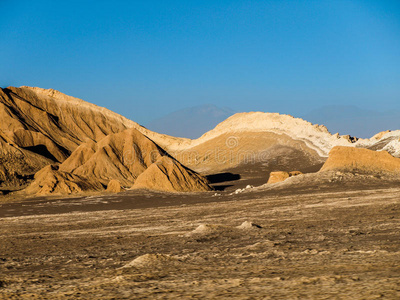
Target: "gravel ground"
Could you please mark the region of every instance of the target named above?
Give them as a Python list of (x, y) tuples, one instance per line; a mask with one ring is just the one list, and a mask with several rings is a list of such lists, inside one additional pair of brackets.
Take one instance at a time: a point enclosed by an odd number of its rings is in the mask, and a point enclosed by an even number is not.
[(181, 195), (128, 192), (121, 195), (63, 199), (39, 199), (18, 203), (2, 205), (0, 223), (0, 299), (169, 299), (188, 298), (255, 299), (400, 299), (400, 187), (395, 186), (385, 188), (309, 189), (302, 191), (258, 191), (236, 194), (229, 192)]

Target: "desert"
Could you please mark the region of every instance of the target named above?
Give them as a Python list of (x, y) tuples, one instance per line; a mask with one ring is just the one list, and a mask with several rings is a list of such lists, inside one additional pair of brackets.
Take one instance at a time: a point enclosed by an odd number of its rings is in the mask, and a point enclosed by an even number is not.
[[(10, 88), (1, 90), (1, 115), (7, 118), (1, 125), (2, 148), (0, 213), (1, 257), (0, 298), (5, 299), (94, 299), (141, 299), (214, 298), (266, 299), (285, 298), (297, 299), (336, 298), (369, 299), (383, 298), (394, 299), (399, 297), (399, 246), (398, 234), (400, 206), (400, 161), (398, 144), (400, 132), (383, 132), (367, 140), (331, 134), (325, 127), (286, 115), (263, 113), (243, 113), (232, 116), (196, 140), (177, 138), (153, 132), (112, 112), (53, 90), (26, 87)], [(69, 128), (69, 117), (74, 119), (74, 131)], [(85, 109), (73, 110), (77, 101)]]
[(206, 0), (128, 1), (100, 1), (0, 1), (0, 228), (0, 300), (36, 299), (41, 300), (199, 299), (346, 300), (400, 299), (400, 1), (386, 0), (306, 1), (269, 0), (223, 1)]

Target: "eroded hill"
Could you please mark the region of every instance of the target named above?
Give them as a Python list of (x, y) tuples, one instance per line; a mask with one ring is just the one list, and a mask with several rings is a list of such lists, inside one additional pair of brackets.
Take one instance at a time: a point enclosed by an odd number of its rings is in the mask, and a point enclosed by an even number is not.
[[(210, 175), (225, 172), (229, 177), (242, 178), (242, 183), (247, 182), (242, 174), (259, 173), (248, 178), (257, 178), (259, 184), (266, 183), (270, 172), (298, 170), (305, 173), (318, 171), (327, 158), (330, 150), (336, 146), (366, 148), (374, 150), (385, 150), (395, 156), (400, 156), (400, 131), (382, 132), (369, 139), (359, 139), (330, 133), (324, 126), (312, 124), (304, 120), (287, 115), (256, 112), (235, 114), (196, 140), (173, 137), (150, 131), (136, 123), (106, 109), (66, 95), (54, 90), (28, 87), (0, 89), (0, 190), (5, 193), (26, 188), (31, 183), (41, 187), (47, 184), (48, 188), (39, 191), (67, 193), (106, 189), (111, 180), (116, 185), (126, 189), (135, 185), (136, 180), (140, 177), (140, 187), (163, 190), (189, 191), (210, 190), (207, 180), (196, 172)], [(42, 181), (51, 178), (50, 185)], [(38, 189), (26, 189), (29, 194)], [(79, 188), (70, 189), (76, 184)], [(83, 184), (86, 179), (88, 184)]]

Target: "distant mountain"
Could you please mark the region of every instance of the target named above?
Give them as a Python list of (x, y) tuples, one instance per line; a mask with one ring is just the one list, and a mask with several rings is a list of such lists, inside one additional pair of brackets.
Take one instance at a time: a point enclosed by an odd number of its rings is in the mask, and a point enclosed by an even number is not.
[(363, 109), (355, 106), (334, 105), (330, 106), (326, 106), (316, 109), (301, 117), (310, 122), (325, 125), (331, 133), (347, 134), (361, 138), (369, 138), (379, 132), (389, 130), (395, 130), (400, 129), (400, 111), (377, 112)]
[(199, 137), (206, 132), (214, 128), (218, 124), (232, 115), (236, 113), (236, 112), (229, 108), (220, 108), (211, 104), (206, 104), (182, 109), (171, 113), (163, 117), (154, 120), (147, 124), (147, 128), (153, 131), (178, 137), (182, 137), (194, 139)]

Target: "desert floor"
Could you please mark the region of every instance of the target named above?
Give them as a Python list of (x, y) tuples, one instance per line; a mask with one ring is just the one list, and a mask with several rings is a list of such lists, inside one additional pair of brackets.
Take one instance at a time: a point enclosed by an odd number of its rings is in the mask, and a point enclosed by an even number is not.
[[(115, 195), (62, 199), (33, 199), (15, 203), (2, 203), (0, 209), (0, 299), (47, 299), (72, 298), (95, 299), (167, 299), (190, 298), (281, 299), (400, 299), (400, 186), (373, 187), (333, 186), (298, 189), (261, 191), (232, 194), (232, 190), (197, 194), (170, 194), (130, 191)], [(261, 225), (236, 228), (247, 220)]]

